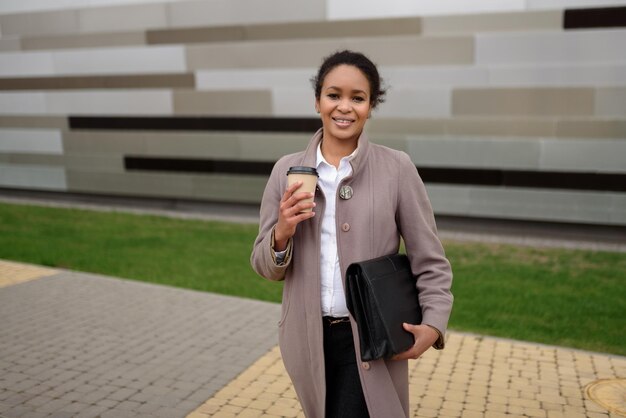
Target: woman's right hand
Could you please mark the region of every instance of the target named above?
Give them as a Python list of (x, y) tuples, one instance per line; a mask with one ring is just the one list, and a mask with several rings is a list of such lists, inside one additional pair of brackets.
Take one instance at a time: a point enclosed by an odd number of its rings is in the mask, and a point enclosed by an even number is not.
[(315, 207), (315, 202), (301, 202), (305, 199), (314, 197), (314, 193), (302, 192), (294, 193), (303, 183), (300, 181), (293, 184), (287, 188), (280, 202), (278, 220), (277, 224), (274, 230), (274, 251), (284, 251), (287, 247), (288, 241), (295, 233), (297, 225), (304, 220), (309, 219), (315, 216), (315, 212), (300, 212), (303, 210)]

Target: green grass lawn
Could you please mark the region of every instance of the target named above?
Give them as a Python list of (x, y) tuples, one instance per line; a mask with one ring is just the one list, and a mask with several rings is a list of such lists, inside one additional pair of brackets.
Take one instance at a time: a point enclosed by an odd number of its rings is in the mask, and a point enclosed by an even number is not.
[[(282, 285), (259, 278), (249, 266), (249, 256), (258, 226), (205, 221), (172, 219), (163, 217), (4, 204), (0, 204), (0, 258), (97, 273), (175, 286), (276, 302), (280, 302)], [(626, 254), (618, 253), (536, 248), (509, 245), (468, 243), (445, 241), (444, 245), (455, 275), (453, 288), (455, 303), (449, 328), (459, 330), (626, 355)]]

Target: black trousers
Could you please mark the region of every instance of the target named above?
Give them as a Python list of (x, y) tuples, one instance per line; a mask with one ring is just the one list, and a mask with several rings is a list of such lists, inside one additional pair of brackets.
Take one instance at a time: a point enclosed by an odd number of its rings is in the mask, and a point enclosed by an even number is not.
[(326, 386), (326, 418), (369, 418), (368, 412), (359, 376), (351, 327), (349, 322), (342, 322), (331, 324), (327, 317), (323, 318), (324, 326), (324, 343)]

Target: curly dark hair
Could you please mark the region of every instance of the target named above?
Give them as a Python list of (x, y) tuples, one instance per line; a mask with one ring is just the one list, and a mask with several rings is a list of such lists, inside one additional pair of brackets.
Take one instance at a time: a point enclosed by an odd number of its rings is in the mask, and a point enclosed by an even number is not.
[(321, 94), (321, 90), (323, 82), (328, 73), (336, 67), (340, 65), (350, 65), (359, 69), (369, 81), (370, 89), (370, 104), (373, 110), (378, 104), (383, 103), (385, 99), (386, 89), (381, 88), (382, 80), (376, 66), (371, 60), (361, 53), (348, 50), (342, 50), (334, 53), (324, 58), (323, 62), (318, 71), (316, 76), (311, 79), (315, 92), (315, 96), (319, 101)]

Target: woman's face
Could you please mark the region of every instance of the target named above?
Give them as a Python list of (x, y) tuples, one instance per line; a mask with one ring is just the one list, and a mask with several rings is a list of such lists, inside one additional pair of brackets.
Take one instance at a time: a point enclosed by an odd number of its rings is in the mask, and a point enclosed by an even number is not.
[(331, 138), (342, 141), (349, 140), (357, 140), (361, 133), (368, 118), (371, 109), (370, 98), (370, 87), (368, 79), (357, 67), (343, 64), (336, 67), (327, 74), (323, 81), (319, 99), (316, 99), (316, 109), (320, 113), (323, 125), (324, 139)]

